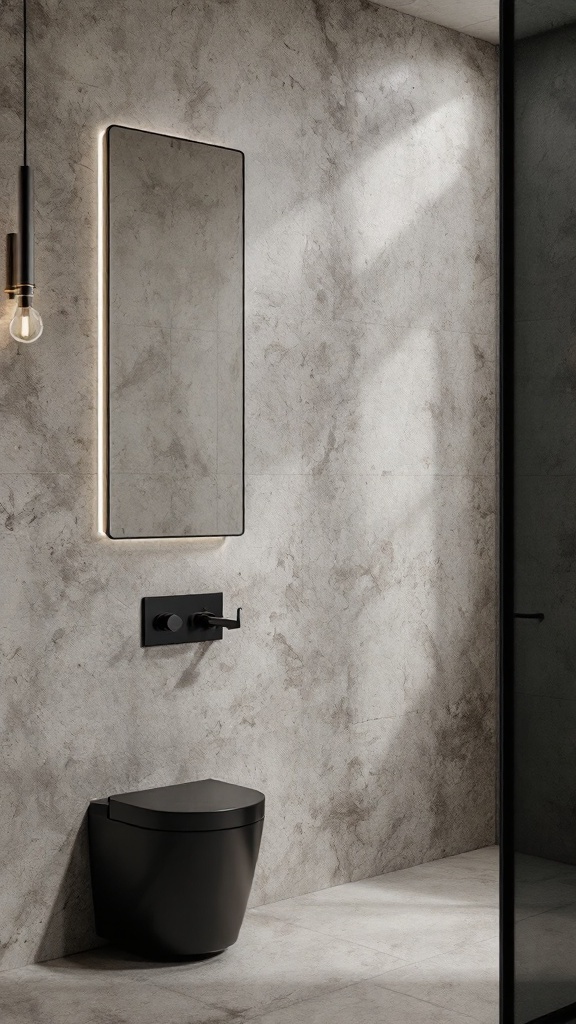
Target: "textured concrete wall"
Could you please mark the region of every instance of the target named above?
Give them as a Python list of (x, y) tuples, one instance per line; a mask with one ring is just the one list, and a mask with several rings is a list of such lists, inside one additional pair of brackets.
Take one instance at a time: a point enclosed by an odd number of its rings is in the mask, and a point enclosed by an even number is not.
[[(30, 157), (37, 171), (37, 297), (46, 325), (40, 344), (19, 348), (8, 339), (8, 303), (2, 320), (0, 470), (2, 596), (2, 732), (0, 935), (5, 967), (89, 946), (93, 940), (83, 818), (90, 797), (212, 775), (265, 790), (269, 810), (252, 902), (261, 903), (489, 844), (494, 838), (494, 530), (495, 124), (496, 52), (489, 45), (357, 0), (153, 0), (30, 0)], [(246, 152), (247, 490), (246, 534), (224, 542), (109, 542), (96, 535), (97, 141), (102, 128), (113, 122), (241, 148)], [(244, 628), (214, 645), (143, 650), (139, 646), (139, 608), (142, 595), (224, 590), (226, 610), (244, 606)], [(20, 4), (10, 0), (2, 6), (1, 206), (13, 228), (21, 133)]]

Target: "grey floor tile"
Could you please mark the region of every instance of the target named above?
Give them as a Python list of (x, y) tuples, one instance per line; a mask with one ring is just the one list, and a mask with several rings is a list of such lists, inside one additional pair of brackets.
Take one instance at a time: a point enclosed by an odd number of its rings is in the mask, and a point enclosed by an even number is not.
[(95, 972), (81, 967), (61, 969), (50, 965), (37, 965), (0, 974), (0, 1019), (3, 1024), (211, 1024), (232, 1023), (230, 1014), (165, 987), (161, 987), (148, 980), (142, 972), (136, 977), (127, 978), (116, 972)]
[[(489, 885), (497, 888), (499, 880), (499, 856), (497, 848), (492, 847), (484, 851), (478, 851), (483, 855), (476, 857), (470, 854), (445, 859), (414, 867), (401, 872), (395, 872), (394, 877), (409, 880), (412, 885), (427, 881), (432, 881), (438, 884), (452, 883)], [(393, 877), (389, 875), (380, 877)]]
[(298, 924), (324, 935), (338, 936), (413, 963), (454, 949), (488, 940), (498, 931), (499, 918), (497, 881), (490, 883), (486, 879), (462, 878), (449, 873), (427, 873), (423, 878), (415, 868), (410, 870), (410, 875), (404, 871), (315, 893), (260, 908), (254, 912), (263, 916), (272, 916)]
[[(0, 1020), (5, 1024), (241, 1024), (249, 1020), (266, 1024), (458, 1024), (496, 1024), (498, 925), (497, 894), (497, 851), (492, 848), (303, 896), (248, 912), (237, 944), (219, 957), (195, 963), (151, 963), (110, 947), (0, 974)], [(554, 885), (569, 885), (564, 867), (525, 863), (535, 893), (552, 878)], [(563, 936), (560, 921), (548, 922), (552, 945)]]
[(519, 1020), (529, 1020), (576, 1001), (576, 903), (519, 921), (516, 928), (516, 959), (517, 997)]
[(335, 937), (321, 936), (309, 930), (275, 918), (259, 916), (251, 912), (246, 917), (238, 942), (221, 956), (197, 964), (181, 965), (155, 974), (156, 981), (172, 990), (242, 1015), (243, 1019), (253, 1018), (273, 1009), (282, 1007), (341, 988), (358, 981), (376, 976), (400, 966), (401, 960)]
[(373, 981), (393, 991), (412, 996), (457, 1013), (467, 1015), (484, 1024), (498, 1024), (499, 976), (499, 953), (497, 939), (461, 950), (450, 952), (391, 972)]
[(565, 882), (561, 877), (527, 883), (518, 882), (515, 891), (515, 910), (516, 920), (520, 920), (564, 907), (576, 905), (576, 887), (569, 882)]
[(363, 982), (337, 992), (258, 1017), (258, 1024), (473, 1024), (475, 1019), (409, 996), (388, 990), (370, 982)]
[(529, 855), (523, 854), (515, 854), (515, 868), (517, 881), (526, 884), (560, 878), (567, 882), (571, 882), (576, 885), (576, 866)]

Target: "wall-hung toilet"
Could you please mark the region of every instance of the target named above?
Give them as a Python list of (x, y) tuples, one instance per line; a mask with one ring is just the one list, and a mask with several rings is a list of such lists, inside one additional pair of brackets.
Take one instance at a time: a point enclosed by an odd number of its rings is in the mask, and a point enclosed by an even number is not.
[(258, 791), (209, 779), (138, 792), (126, 793), (90, 802), (88, 814), (90, 860), (97, 934), (124, 948), (160, 959), (202, 956), (219, 952), (235, 943), (244, 917), (258, 855), (264, 820), (264, 795)]

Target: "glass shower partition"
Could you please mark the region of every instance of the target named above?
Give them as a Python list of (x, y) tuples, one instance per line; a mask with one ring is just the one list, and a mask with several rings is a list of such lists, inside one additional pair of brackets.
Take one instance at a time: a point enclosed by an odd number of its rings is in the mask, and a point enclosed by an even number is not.
[(503, 746), (501, 812), (502, 872), (502, 1024), (576, 1020), (576, 0), (503, 0), (502, 11), (502, 440), (502, 738)]

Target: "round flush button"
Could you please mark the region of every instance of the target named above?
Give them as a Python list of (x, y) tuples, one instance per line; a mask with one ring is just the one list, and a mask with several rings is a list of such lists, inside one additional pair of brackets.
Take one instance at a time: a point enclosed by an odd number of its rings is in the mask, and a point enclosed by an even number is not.
[(177, 614), (163, 614), (155, 617), (153, 624), (155, 629), (159, 631), (163, 631), (176, 632), (180, 630), (183, 624), (183, 620)]

